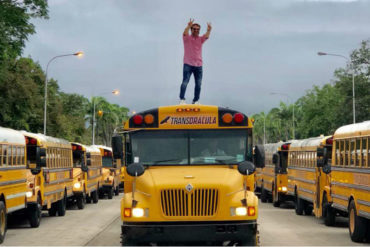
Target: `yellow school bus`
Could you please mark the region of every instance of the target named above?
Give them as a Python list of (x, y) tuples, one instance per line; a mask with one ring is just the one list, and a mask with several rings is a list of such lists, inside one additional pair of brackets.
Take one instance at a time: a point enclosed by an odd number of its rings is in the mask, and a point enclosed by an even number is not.
[(26, 175), (27, 174), (26, 163), (26, 145), (24, 136), (18, 131), (6, 128), (0, 127), (0, 245), (4, 240), (7, 229), (7, 215), (14, 212), (24, 209), (26, 206), (26, 194), (28, 191)]
[(121, 201), (122, 237), (122, 245), (148, 244), (152, 242), (174, 244), (190, 242), (220, 244), (226, 240), (243, 245), (255, 245), (257, 240), (258, 200), (254, 193), (254, 175), (252, 129), (252, 122), (246, 115), (230, 109), (205, 105), (175, 105), (160, 107), (138, 113), (131, 117), (124, 126), (123, 137), (113, 138), (112, 144), (115, 157), (123, 157), (121, 152), (122, 140), (125, 154), (125, 167), (124, 195)]
[(330, 175), (330, 198), (331, 196), (329, 215), (333, 219), (330, 223), (334, 224), (336, 215), (349, 216), (349, 231), (351, 239), (356, 242), (362, 242), (369, 235), (370, 221), (370, 121), (360, 123), (347, 125), (341, 127), (334, 132), (334, 137), (332, 161)]
[(332, 136), (322, 136), (295, 141), (290, 145), (288, 163), (288, 193), (295, 197), (295, 211), (297, 215), (301, 215), (305, 212), (305, 215), (311, 215), (313, 210), (316, 217), (320, 217), (325, 216), (325, 209), (328, 201), (329, 183), (329, 177), (322, 171), (323, 161), (323, 150), (325, 149), (327, 153), (327, 158), (331, 155), (333, 139)]
[(265, 167), (261, 169), (261, 176), (258, 178), (262, 181), (260, 183), (261, 189), (261, 202), (271, 201), (275, 207), (279, 207), (281, 203), (292, 199), (287, 193), (288, 180), (287, 175), (287, 169), (288, 153), (290, 145), (290, 142), (280, 142), (276, 143), (270, 143), (264, 145), (264, 150), (266, 159), (266, 163)]
[(118, 196), (119, 194), (120, 178), (121, 173), (121, 169), (120, 164), (114, 163), (113, 159), (112, 150), (110, 147), (99, 145), (95, 145), (95, 147), (99, 148), (101, 154), (102, 160), (102, 178), (101, 182), (102, 186), (99, 191), (99, 195), (102, 199), (106, 193), (108, 197), (108, 199), (112, 199), (114, 195)]
[(31, 175), (28, 179), (32, 193), (29, 194), (27, 200), (28, 206), (32, 207), (35, 211), (35, 214), (39, 216), (38, 221), (34, 221), (38, 225), (41, 218), (41, 210), (43, 209), (48, 210), (50, 216), (54, 216), (58, 213), (58, 216), (64, 216), (66, 212), (66, 208), (67, 198), (72, 196), (73, 179), (72, 160), (72, 151), (70, 143), (63, 139), (46, 136), (42, 134), (36, 134), (23, 131), (22, 132), (26, 139), (28, 168), (30, 169)]
[(86, 202), (89, 203), (97, 203), (99, 199), (98, 193), (101, 186), (102, 170), (102, 160), (99, 149), (93, 146), (86, 146), (82, 144), (78, 143), (71, 143), (72, 148), (73, 152), (73, 176), (74, 174), (73, 191), (74, 199), (76, 200), (78, 209), (83, 209)]

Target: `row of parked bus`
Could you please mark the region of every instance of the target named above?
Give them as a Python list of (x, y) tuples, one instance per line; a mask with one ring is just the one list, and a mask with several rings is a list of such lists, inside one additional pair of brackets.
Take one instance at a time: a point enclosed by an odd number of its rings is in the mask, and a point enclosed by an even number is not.
[(79, 209), (83, 209), (86, 202), (97, 203), (99, 199), (107, 195), (109, 199), (119, 194), (119, 187), (122, 182), (122, 173), (120, 165), (117, 165), (112, 156), (111, 148), (103, 146), (89, 146), (78, 143), (72, 143), (63, 139), (0, 127), (0, 244), (4, 240), (7, 228), (7, 214), (22, 212), (28, 219), (31, 227), (38, 227), (40, 223), (42, 210), (48, 210), (49, 216), (65, 216), (67, 202), (75, 202)]
[(261, 202), (272, 202), (275, 207), (286, 201), (295, 201), (295, 211), (297, 215), (309, 215), (313, 212), (316, 217), (323, 218), (326, 226), (334, 226), (337, 216), (349, 217), (349, 231), (351, 239), (356, 242), (370, 241), (370, 121), (365, 122), (343, 126), (336, 130), (332, 136), (323, 136), (299, 140), (292, 140), (285, 142), (273, 143), (264, 145), (265, 157), (265, 167), (257, 167), (255, 176), (256, 190), (260, 192)]

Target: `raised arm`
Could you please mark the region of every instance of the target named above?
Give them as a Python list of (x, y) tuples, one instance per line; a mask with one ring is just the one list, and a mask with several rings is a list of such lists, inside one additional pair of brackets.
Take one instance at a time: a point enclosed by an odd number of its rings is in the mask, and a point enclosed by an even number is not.
[(207, 24), (207, 32), (205, 33), (205, 37), (208, 39), (209, 38), (212, 27), (210, 22), (208, 23)]
[(183, 36), (185, 36), (189, 34), (189, 30), (193, 24), (194, 23), (194, 19), (191, 19), (190, 17), (190, 19), (187, 26), (184, 31), (183, 34)]

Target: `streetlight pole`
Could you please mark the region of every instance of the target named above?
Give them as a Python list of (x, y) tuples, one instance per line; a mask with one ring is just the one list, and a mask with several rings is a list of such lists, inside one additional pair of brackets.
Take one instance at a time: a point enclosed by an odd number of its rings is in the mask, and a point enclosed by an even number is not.
[(292, 117), (293, 125), (292, 123), (293, 129), (293, 139), (295, 139), (295, 103), (293, 101), (292, 97), (287, 94), (283, 93), (280, 93), (272, 92), (269, 94), (274, 95), (281, 95), (285, 96), (290, 99), (291, 102), (293, 106), (293, 112)]
[[(92, 126), (92, 145), (95, 145), (95, 118), (96, 104), (95, 99), (96, 98), (92, 97), (93, 105), (93, 116), (92, 121), (93, 119)], [(111, 92), (101, 93), (99, 96), (112, 93), (113, 95), (117, 95), (121, 92), (118, 90), (114, 90)]]
[(265, 129), (266, 123), (266, 116), (264, 113), (264, 138), (263, 142), (264, 146), (266, 142), (266, 127)]
[(334, 54), (322, 52), (321, 52), (316, 53), (320, 56), (324, 56), (324, 55), (340, 57), (345, 59), (349, 63), (352, 70), (352, 88), (353, 106), (353, 123), (356, 123), (356, 119), (355, 102), (355, 86), (354, 88), (355, 82), (355, 70), (353, 62), (347, 57), (339, 54)]
[(61, 57), (72, 56), (76, 56), (81, 57), (83, 54), (83, 52), (79, 51), (81, 52), (78, 52), (70, 54), (59, 55), (52, 58), (51, 58), (47, 64), (45, 75), (45, 80), (44, 85), (45, 83), (44, 89), (45, 87), (44, 98), (44, 131), (44, 135), (46, 135), (46, 125), (47, 107), (47, 90), (48, 80), (47, 82), (48, 69), (51, 62), (56, 59)]

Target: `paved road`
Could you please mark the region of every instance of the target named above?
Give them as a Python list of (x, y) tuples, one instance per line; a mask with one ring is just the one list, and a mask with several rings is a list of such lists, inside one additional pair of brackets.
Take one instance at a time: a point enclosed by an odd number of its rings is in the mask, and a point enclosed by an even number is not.
[[(119, 216), (119, 198), (116, 197), (112, 200), (99, 200), (99, 204), (88, 204), (83, 211), (75, 209), (68, 210), (65, 217), (48, 217), (47, 214), (43, 217), (41, 225), (38, 229), (30, 229), (27, 224), (21, 225), (14, 222), (8, 232), (4, 245), (82, 245), (105, 246), (115, 246), (120, 245), (120, 228), (121, 222)], [(259, 226), (261, 245), (270, 245), (281, 246), (294, 245), (298, 246), (307, 245), (318, 245), (323, 246), (327, 245), (338, 246), (360, 245), (365, 246), (365, 244), (357, 244), (352, 242), (349, 238), (346, 219), (342, 218), (336, 227), (327, 227), (319, 220), (312, 216), (296, 216), (291, 205), (283, 205), (284, 208), (275, 208), (270, 204), (260, 204), (260, 213)]]

